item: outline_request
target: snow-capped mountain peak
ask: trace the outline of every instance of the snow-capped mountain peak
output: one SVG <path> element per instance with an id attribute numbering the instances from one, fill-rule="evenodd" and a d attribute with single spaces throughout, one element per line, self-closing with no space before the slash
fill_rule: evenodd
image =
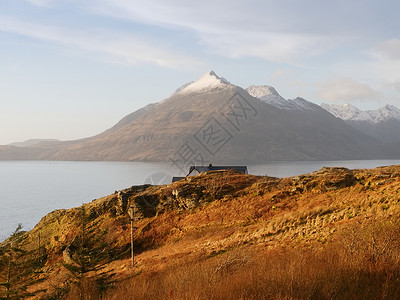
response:
<path id="1" fill-rule="evenodd" d="M 394 118 L 395 119 L 400 120 L 400 110 L 396 107 L 392 105 L 384 105 L 386 106 L 380 108 L 376 110 L 371 110 L 365 111 L 370 114 L 374 121 L 376 123 Z"/>
<path id="2" fill-rule="evenodd" d="M 350 104 L 326 104 L 324 103 L 320 105 L 321 107 L 337 117 L 346 121 L 365 121 L 371 123 L 377 123 L 391 119 L 395 119 L 400 120 L 400 109 L 392 105 L 387 105 L 376 110 L 369 110 L 365 111 L 361 110 L 354 106 Z"/>
<path id="3" fill-rule="evenodd" d="M 278 108 L 285 109 L 290 109 L 290 106 L 288 102 L 282 97 L 279 94 L 273 87 L 266 85 L 258 86 L 254 85 L 250 85 L 246 90 L 250 95 L 264 102 L 272 105 Z"/>
<path id="4" fill-rule="evenodd" d="M 350 104 L 330 104 L 322 103 L 320 106 L 335 116 L 336 117 L 345 120 L 364 121 L 373 122 L 373 120 L 371 116 L 368 112 L 363 111 L 354 106 Z"/>
<path id="5" fill-rule="evenodd" d="M 178 94 L 184 89 L 188 86 L 192 84 L 195 81 L 191 81 L 187 83 L 186 83 L 178 88 L 166 98 L 165 98 L 156 104 L 160 104 L 163 103 L 167 101 L 172 97 Z"/>
<path id="6" fill-rule="evenodd" d="M 252 96 L 259 99 L 264 102 L 274 106 L 280 109 L 291 110 L 314 110 L 315 106 L 310 102 L 306 100 L 301 98 L 297 98 L 292 100 L 287 100 L 280 96 L 278 92 L 272 87 L 267 85 L 260 86 L 252 85 L 245 90 Z"/>
<path id="7" fill-rule="evenodd" d="M 231 86 L 230 82 L 223 78 L 216 75 L 215 71 L 210 71 L 201 76 L 200 78 L 184 87 L 179 93 L 193 93 L 204 92 L 214 90 L 218 90 L 223 89 L 229 86 Z"/>
<path id="8" fill-rule="evenodd" d="M 272 96 L 279 97 L 283 99 L 279 94 L 272 86 L 264 85 L 261 86 L 251 85 L 246 90 L 250 95 L 256 98 L 262 99 L 264 97 L 268 97 Z"/>

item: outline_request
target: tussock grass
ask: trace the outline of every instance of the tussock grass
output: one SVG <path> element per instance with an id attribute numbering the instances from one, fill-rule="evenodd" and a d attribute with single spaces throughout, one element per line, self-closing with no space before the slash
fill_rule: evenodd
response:
<path id="1" fill-rule="evenodd" d="M 119 299 L 123 297 L 131 299 L 397 299 L 400 294 L 400 246 L 399 239 L 400 227 L 398 223 L 383 222 L 379 223 L 374 220 L 365 225 L 342 231 L 335 235 L 329 246 L 317 250 L 297 248 L 278 247 L 271 249 L 241 247 L 194 263 L 189 262 L 177 268 L 172 267 L 159 272 L 144 273 L 120 285 L 117 290 L 110 291 L 104 299 Z"/>

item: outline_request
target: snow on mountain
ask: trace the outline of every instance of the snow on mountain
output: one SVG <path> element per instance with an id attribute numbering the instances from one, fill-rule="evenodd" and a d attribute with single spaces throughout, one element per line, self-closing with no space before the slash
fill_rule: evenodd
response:
<path id="1" fill-rule="evenodd" d="M 246 90 L 250 95 L 256 98 L 261 99 L 265 98 L 267 99 L 273 97 L 279 99 L 285 100 L 284 98 L 279 95 L 279 94 L 273 87 L 266 85 L 261 86 L 251 85 Z"/>
<path id="2" fill-rule="evenodd" d="M 276 90 L 272 87 L 267 85 L 260 86 L 252 85 L 247 88 L 246 91 L 252 96 L 259 99 L 264 102 L 272 105 L 279 108 L 284 109 L 289 109 L 290 105 L 289 104 L 284 98 L 280 96 Z"/>
<path id="3" fill-rule="evenodd" d="M 371 110 L 365 111 L 370 114 L 376 124 L 377 123 L 383 121 L 388 120 L 392 118 L 396 119 L 400 121 L 400 109 L 392 105 L 387 105 L 385 106 L 380 108 L 376 110 Z"/>
<path id="4" fill-rule="evenodd" d="M 167 101 L 172 97 L 178 94 L 187 87 L 193 83 L 195 82 L 193 81 L 189 81 L 191 82 L 185 83 L 185 84 L 181 86 L 172 93 L 166 98 L 165 98 L 161 101 L 156 104 L 157 105 L 163 103 Z"/>
<path id="5" fill-rule="evenodd" d="M 218 90 L 223 89 L 229 86 L 231 86 L 230 82 L 225 79 L 221 77 L 218 77 L 214 71 L 210 71 L 201 76 L 200 78 L 184 87 L 177 93 L 184 94 L 191 93 L 208 92 L 214 90 Z"/>
<path id="6" fill-rule="evenodd" d="M 354 106 L 350 104 L 328 104 L 322 103 L 320 106 L 335 116 L 346 121 L 365 121 L 371 123 L 377 123 L 391 119 L 396 119 L 400 121 L 400 110 L 396 107 L 391 105 L 387 105 L 376 110 L 371 110 L 363 111 Z"/>
<path id="7" fill-rule="evenodd" d="M 319 107 L 315 104 L 304 99 L 300 97 L 296 97 L 298 98 L 286 100 L 288 101 L 287 102 L 291 104 L 294 109 L 299 110 L 317 110 Z"/>
<path id="8" fill-rule="evenodd" d="M 286 100 L 281 96 L 279 94 L 273 87 L 266 85 L 260 86 L 252 85 L 245 90 L 252 96 L 259 99 L 264 102 L 272 105 L 278 108 L 288 110 L 315 110 L 315 104 L 312 103 L 302 98 L 298 98 L 290 100 Z"/>
<path id="9" fill-rule="evenodd" d="M 361 110 L 354 106 L 350 104 L 330 104 L 322 103 L 320 106 L 335 116 L 336 117 L 345 120 L 364 121 L 373 122 L 373 120 L 370 114 L 366 112 Z"/>

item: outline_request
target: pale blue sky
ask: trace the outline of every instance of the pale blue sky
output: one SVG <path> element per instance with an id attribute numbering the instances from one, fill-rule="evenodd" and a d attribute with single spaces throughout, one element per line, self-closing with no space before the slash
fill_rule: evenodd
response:
<path id="1" fill-rule="evenodd" d="M 36 138 L 76 139 L 96 134 L 111 126 L 125 115 L 149 103 L 160 101 L 184 83 L 196 79 L 211 69 L 219 75 L 244 88 L 251 84 L 266 84 L 274 86 L 284 98 L 300 96 L 316 103 L 351 103 L 362 109 L 375 109 L 385 104 L 400 106 L 400 1 L 349 0 L 345 1 L 298 0 L 264 1 L 207 0 L 199 1 L 157 0 L 138 1 L 118 0 L 0 0 L 0 144 Z"/>

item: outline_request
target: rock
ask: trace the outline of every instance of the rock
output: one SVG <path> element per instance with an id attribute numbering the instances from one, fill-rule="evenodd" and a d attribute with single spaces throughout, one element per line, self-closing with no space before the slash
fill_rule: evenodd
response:
<path id="1" fill-rule="evenodd" d="M 68 264 L 72 264 L 73 263 L 72 258 L 72 253 L 69 247 L 68 247 L 63 251 L 62 255 L 63 253 L 63 259 L 64 263 Z"/>
<path id="2" fill-rule="evenodd" d="M 116 213 L 117 215 L 121 215 L 126 211 L 128 203 L 129 196 L 126 192 L 120 191 L 119 191 L 117 195 L 117 200 Z"/>

